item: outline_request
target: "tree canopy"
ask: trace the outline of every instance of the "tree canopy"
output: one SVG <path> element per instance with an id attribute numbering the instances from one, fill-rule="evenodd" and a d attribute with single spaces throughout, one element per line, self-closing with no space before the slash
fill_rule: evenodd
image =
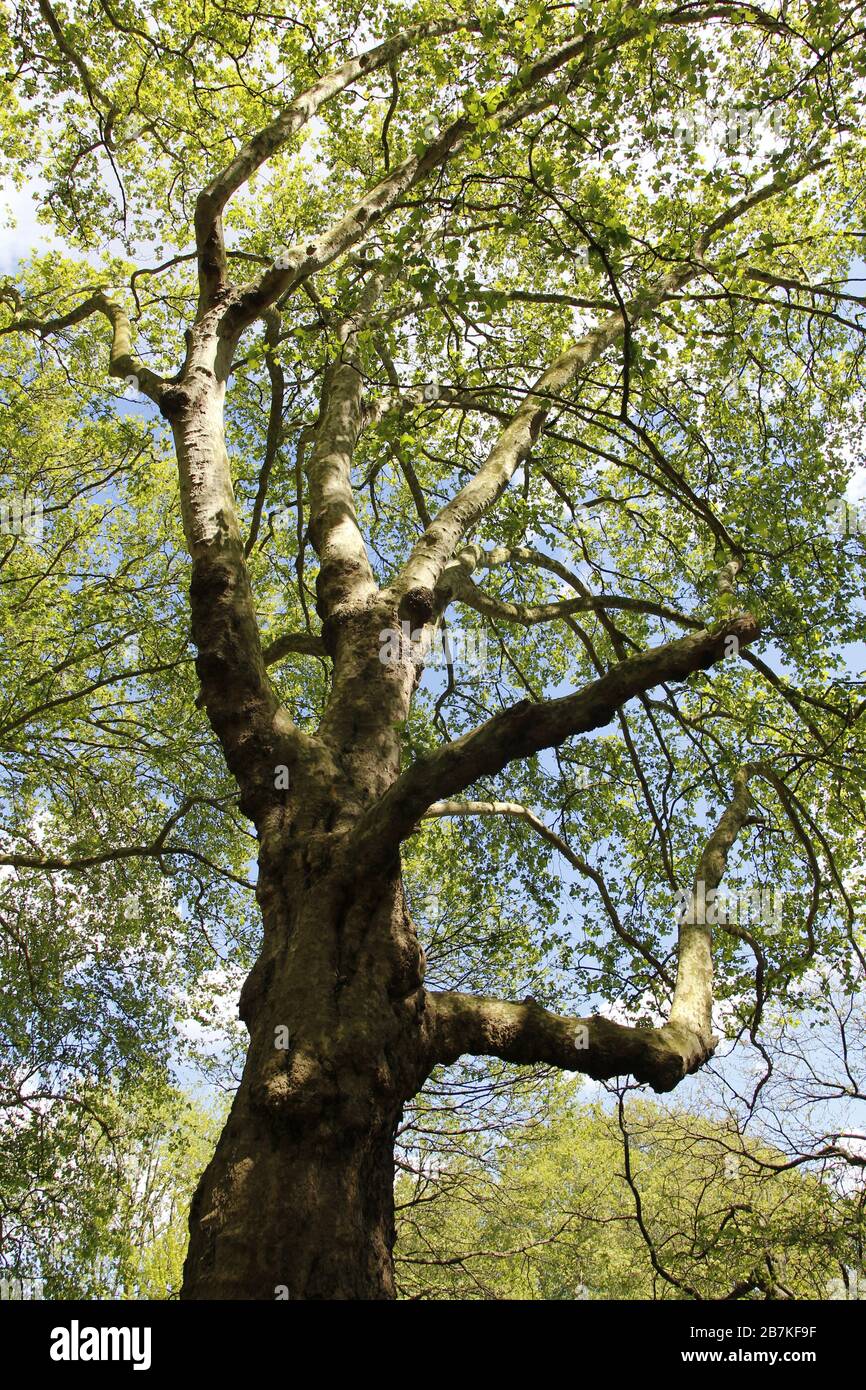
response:
<path id="1" fill-rule="evenodd" d="M 17 1263 L 42 1219 L 16 1173 L 78 1185 L 90 1135 L 117 1136 L 143 1166 L 197 1086 L 232 1093 L 242 1068 L 236 997 L 261 948 L 256 857 L 298 758 L 316 755 L 322 780 L 356 770 L 351 757 L 320 752 L 332 735 L 349 747 L 378 710 L 399 753 L 400 775 L 365 801 L 349 792 L 328 827 L 352 823 L 352 856 L 375 869 L 396 851 L 438 1009 L 432 1089 L 448 1110 L 478 1086 L 523 1126 L 527 1100 L 511 1063 L 623 1073 L 666 1090 L 711 1057 L 754 1103 L 780 1064 L 779 1034 L 798 1014 L 826 1027 L 855 997 L 864 962 L 864 530 L 849 487 L 863 467 L 863 9 L 850 3 L 440 3 L 54 3 L 6 4 L 0 33 L 2 173 L 35 197 L 51 250 L 19 253 L 0 285 L 0 742 L 1 1220 Z M 608 1160 L 613 1111 L 558 1120 L 537 1173 L 555 1188 L 570 1148 Z M 199 382 L 221 382 L 225 449 L 212 465 L 171 432 Z M 361 605 L 387 592 L 397 614 L 365 661 L 407 669 L 381 694 L 345 636 Z M 797 1163 L 834 1159 L 852 1182 L 863 1140 L 830 1117 Z M 766 1220 L 822 1222 L 824 1191 L 797 1168 Z M 663 1196 L 682 1122 L 637 1110 L 660 1149 L 647 1183 Z M 716 1296 L 755 1266 L 750 1236 L 701 1287 Z M 522 1141 L 502 1164 L 501 1187 L 518 1204 L 536 1156 Z M 523 1294 L 543 1298 L 561 1276 L 555 1259 L 543 1275 L 514 1274 Z M 498 1208 L 470 1239 L 510 1240 Z M 834 1272 L 805 1258 L 797 1289 Z M 698 1164 L 682 1182 L 685 1203 L 708 1178 Z M 678 1249 L 675 1278 L 698 1277 Z M 216 547 L 225 590 L 206 571 Z M 634 1226 L 615 1248 L 627 1266 Z"/>

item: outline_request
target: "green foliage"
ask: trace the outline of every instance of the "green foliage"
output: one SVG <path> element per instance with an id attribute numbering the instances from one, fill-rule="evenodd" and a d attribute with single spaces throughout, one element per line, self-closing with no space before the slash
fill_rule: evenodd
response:
<path id="1" fill-rule="evenodd" d="M 392 279 L 360 348 L 371 412 L 353 463 L 358 512 L 378 579 L 388 579 L 422 532 L 412 475 L 434 513 L 478 467 L 522 396 L 552 359 L 606 315 L 634 307 L 729 205 L 778 176 L 779 188 L 711 240 L 697 281 L 670 295 L 558 399 L 524 466 L 471 538 L 485 548 L 527 546 L 555 559 L 593 592 L 633 606 L 527 626 L 456 603 L 448 622 L 487 633 L 486 669 L 427 673 L 402 735 L 406 763 L 520 698 L 545 699 L 584 685 L 631 651 L 681 634 L 676 618 L 639 610 L 654 602 L 698 625 L 748 607 L 762 622 L 761 667 L 732 659 L 681 688 L 653 690 L 597 735 L 510 768 L 475 791 L 529 805 L 606 879 L 624 931 L 615 930 L 591 880 L 577 877 L 520 821 L 433 822 L 404 847 L 406 889 L 430 956 L 430 983 L 533 998 L 562 1010 L 605 1006 L 644 1023 L 665 1013 L 673 944 L 673 903 L 742 762 L 765 762 L 785 781 L 790 800 L 755 782 L 755 815 L 730 866 L 733 890 L 769 883 L 785 895 L 782 923 L 717 934 L 717 993 L 728 1037 L 759 1037 L 766 1001 L 823 1011 L 813 975 L 847 986 L 864 962 L 864 906 L 851 889 L 863 865 L 863 535 L 834 533 L 827 520 L 864 455 L 862 237 L 862 38 L 856 5 L 791 3 L 782 18 L 721 5 L 698 26 L 653 5 L 548 5 L 481 5 L 476 27 L 413 45 L 394 70 L 370 73 L 285 144 L 228 206 L 230 273 L 240 281 L 344 215 L 359 195 L 459 118 L 468 122 L 457 154 L 282 308 L 277 344 L 268 346 L 260 323 L 245 335 L 229 384 L 226 437 L 263 640 L 317 627 L 304 455 L 319 414 L 322 382 L 372 262 Z M 197 193 L 298 92 L 375 39 L 454 12 L 450 3 L 212 3 L 56 3 L 64 50 L 39 5 L 5 5 L 0 24 L 0 160 L 21 187 L 31 181 L 58 253 L 27 258 L 0 287 L 0 498 L 39 499 L 44 536 L 0 535 L 0 940 L 4 1231 L 26 1195 L 23 1173 L 43 1174 L 39 1209 L 20 1228 L 27 1258 L 50 1237 L 53 1192 L 63 1233 L 79 1224 L 82 1243 L 56 1288 L 175 1288 L 180 1234 L 172 1216 L 142 1267 L 119 1231 L 107 1137 L 120 1122 L 123 1162 L 147 1164 L 159 1134 L 179 1125 L 175 1085 L 189 1068 L 230 1089 L 241 1041 L 233 1004 L 258 947 L 252 838 L 197 696 L 187 605 L 188 571 L 169 428 L 129 386 L 107 379 L 107 326 L 94 317 L 48 334 L 16 328 L 66 314 L 101 284 L 129 311 L 144 361 L 172 376 L 196 305 L 192 221 Z M 577 1281 L 620 1297 L 656 1288 L 618 1178 L 612 1121 L 600 1111 L 559 1115 L 550 1133 L 527 1132 L 491 1174 L 491 1207 L 448 1208 L 448 1245 L 512 1246 L 521 1221 L 542 1241 L 564 1211 L 557 1173 L 608 1216 L 597 1230 L 592 1205 L 564 1248 L 475 1265 L 482 1288 L 559 1297 Z M 758 1260 L 761 1230 L 779 1253 L 785 1220 L 797 1234 L 790 1278 L 806 1293 L 825 1277 L 820 1190 L 795 1174 L 762 1186 L 750 1219 L 731 1219 L 703 1262 L 684 1249 L 688 1215 L 706 1244 L 721 1209 L 699 1199 L 716 1132 L 700 1133 L 695 1173 L 682 1171 L 679 1119 L 637 1109 L 659 1149 L 634 1161 L 673 1271 L 714 1295 Z M 279 695 L 303 729 L 315 727 L 329 692 L 326 662 L 291 656 L 273 669 Z M 543 605 L 576 592 L 531 563 L 494 567 L 478 580 L 494 602 Z M 542 52 L 589 34 L 591 58 L 542 82 L 540 107 L 517 124 L 505 116 Z M 772 139 L 693 143 L 682 129 L 703 108 L 748 114 Z M 262 481 L 275 365 L 286 386 L 266 491 Z M 808 148 L 824 154 L 821 168 L 791 189 L 781 179 Z M 473 1063 L 460 1085 L 498 1088 L 500 1071 Z M 436 1274 L 436 1291 L 474 1287 L 460 1264 Z M 716 576 L 734 554 L 743 562 L 735 592 L 720 593 Z M 393 382 L 439 389 L 385 408 Z M 202 1130 L 171 1182 L 187 1183 Z M 105 1255 L 107 1283 L 80 1274 Z"/>
<path id="2" fill-rule="evenodd" d="M 74 1095 L 62 1098 L 31 1090 L 13 1129 L 0 1129 L 0 1182 L 4 1242 L 0 1279 L 30 1281 L 32 1289 L 47 1299 L 177 1298 L 187 1242 L 187 1215 L 193 1190 L 225 1119 L 224 1106 L 205 1109 L 152 1076 L 133 1083 L 119 1081 L 113 1088 L 79 1085 Z"/>
<path id="3" fill-rule="evenodd" d="M 637 1099 L 619 1108 L 581 1100 L 579 1091 L 563 1083 L 550 1098 L 547 1117 L 510 1132 L 492 1154 L 479 1143 L 423 1182 L 401 1175 L 397 1187 L 400 1215 L 398 1266 L 403 1297 L 432 1299 L 629 1300 L 726 1297 L 824 1299 L 849 1267 L 859 1267 L 864 1232 L 862 1209 L 852 1196 L 838 1198 L 818 1178 L 787 1165 L 783 1154 L 755 1141 L 744 1142 L 736 1129 L 715 1119 Z"/>

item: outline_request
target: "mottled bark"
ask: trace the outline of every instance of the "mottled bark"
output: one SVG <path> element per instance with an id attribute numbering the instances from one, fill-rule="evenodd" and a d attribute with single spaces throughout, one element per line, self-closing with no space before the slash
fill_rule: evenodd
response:
<path id="1" fill-rule="evenodd" d="M 234 498 L 223 424 L 224 399 L 240 334 L 266 316 L 272 393 L 266 453 L 246 549 L 253 547 L 280 438 L 284 400 L 276 311 L 298 287 L 362 243 L 463 148 L 477 126 L 471 111 L 461 110 L 337 215 L 290 247 L 273 246 L 273 261 L 247 284 L 231 284 L 222 218 L 229 200 L 329 101 L 365 74 L 385 70 L 429 39 L 482 27 L 472 16 L 424 22 L 321 74 L 233 152 L 199 192 L 194 219 L 199 297 L 183 364 L 170 380 L 154 373 L 133 353 L 132 328 L 123 309 L 99 290 L 67 313 L 43 320 L 24 313 L 13 289 L 14 321 L 0 330 L 48 337 L 100 313 L 111 327 L 110 374 L 134 380 L 171 424 L 177 453 L 184 531 L 191 562 L 190 602 L 199 696 L 258 837 L 262 946 L 239 1004 L 251 1037 L 243 1077 L 226 1129 L 194 1199 L 184 1298 L 392 1298 L 393 1138 L 402 1107 L 435 1068 L 465 1054 L 492 1055 L 517 1064 L 547 1063 L 601 1079 L 625 1073 L 665 1091 L 711 1056 L 712 944 L 708 926 L 684 919 L 679 926 L 677 975 L 669 1021 L 659 1028 L 633 1030 L 597 1016 L 566 1018 L 536 1004 L 424 991 L 424 956 L 405 906 L 400 876 L 400 844 L 427 814 L 515 814 L 556 845 L 552 830 L 515 804 L 448 800 L 513 763 L 608 724 L 628 702 L 664 682 L 685 681 L 757 639 L 757 625 L 747 613 L 708 631 L 697 618 L 636 596 L 596 595 L 555 559 L 517 545 L 486 552 L 469 541 L 537 447 L 550 417 L 606 352 L 629 350 L 632 329 L 709 272 L 709 248 L 735 221 L 828 163 L 821 139 L 791 168 L 777 167 L 684 243 L 679 260 L 624 301 L 613 285 L 617 305 L 540 372 L 513 412 L 485 404 L 503 428 L 476 470 L 436 512 L 408 461 L 399 458 L 425 532 L 381 590 L 355 512 L 352 466 L 359 433 L 387 409 L 365 401 L 359 331 L 381 288 L 375 272 L 365 283 L 350 319 L 328 322 L 330 363 L 303 487 L 298 485 L 299 541 L 305 524 L 318 559 L 317 604 L 322 633 L 280 634 L 263 650 Z M 609 609 L 645 613 L 688 629 L 688 636 L 627 656 L 563 699 L 518 703 L 401 770 L 401 735 L 421 669 L 418 656 L 380 661 L 382 630 L 429 628 L 457 597 L 488 617 L 532 625 L 586 611 L 598 614 L 610 635 Z M 580 30 L 479 95 L 501 133 L 513 131 L 534 114 L 563 105 L 571 89 L 616 50 L 647 34 L 643 23 Z M 268 678 L 268 667 L 292 652 L 330 660 L 327 705 L 315 734 L 299 731 Z M 576 597 L 545 604 L 510 604 L 473 584 L 472 572 L 502 563 L 537 564 L 570 585 Z M 674 498 L 681 498 L 732 555 L 719 577 L 719 592 L 730 594 L 741 562 L 720 522 L 628 410 L 625 389 L 620 424 L 634 432 Z M 732 844 L 748 818 L 747 768 L 694 871 L 705 889 L 719 885 Z M 56 44 L 108 128 L 113 118 L 50 5 L 38 6 Z M 671 985 L 666 968 L 623 927 L 601 875 L 566 846 L 571 864 L 597 882 L 613 929 Z M 655 17 L 660 26 L 705 25 L 715 12 L 675 10 Z M 748 268 L 745 275 L 789 288 L 800 282 Z M 476 394 L 451 391 L 439 402 L 478 405 Z M 411 400 L 390 363 L 391 399 Z M 162 852 L 166 831 L 153 844 L 130 848 L 130 855 Z M 776 22 L 754 10 L 749 21 L 776 33 Z M 786 797 L 776 772 L 760 772 Z"/>
<path id="2" fill-rule="evenodd" d="M 429 620 L 434 601 L 376 589 L 355 517 L 348 471 L 362 409 L 361 382 L 347 337 L 345 359 L 334 369 L 310 463 L 311 533 L 320 558 L 319 609 L 333 670 L 328 704 L 315 736 L 300 734 L 280 704 L 267 675 L 234 502 L 221 422 L 225 344 L 206 315 L 193 331 L 185 373 L 161 401 L 177 442 L 186 537 L 192 561 L 191 608 L 202 703 L 240 788 L 242 807 L 256 824 L 260 844 L 258 894 L 264 929 L 261 953 L 241 995 L 241 1014 L 251 1034 L 245 1069 L 228 1124 L 195 1195 L 183 1298 L 393 1298 L 393 1139 L 403 1108 L 436 1066 L 469 1051 L 521 1063 L 546 1062 L 601 1078 L 626 1073 L 666 1091 L 707 1059 L 714 1043 L 706 1032 L 674 1019 L 662 1029 L 629 1029 L 599 1018 L 567 1020 L 534 1004 L 425 993 L 423 952 L 406 910 L 400 878 L 399 843 L 441 792 L 450 794 L 515 759 L 607 722 L 626 699 L 664 680 L 685 678 L 754 638 L 758 629 L 748 616 L 643 653 L 565 699 L 517 706 L 401 774 L 399 726 L 407 715 L 419 672 L 418 653 L 385 664 L 380 659 L 380 634 L 407 615 Z M 287 767 L 288 787 L 275 774 Z"/>
<path id="3" fill-rule="evenodd" d="M 620 1025 L 602 1016 L 570 1017 L 553 1014 L 531 999 L 518 1003 L 451 992 L 428 996 L 428 1020 L 432 1047 L 441 1059 L 450 1062 L 465 1054 L 494 1056 L 519 1064 L 544 1063 L 601 1080 L 628 1075 L 662 1093 L 673 1089 L 686 1075 L 698 1069 L 712 1054 L 716 1042 L 672 1021 L 660 1028 L 637 1028 Z"/>
<path id="4" fill-rule="evenodd" d="M 696 952 L 688 927 L 670 1021 L 661 1028 L 630 1028 L 598 1016 L 571 1018 L 551 1013 L 530 999 L 519 1002 L 424 990 L 424 954 L 406 907 L 397 863 L 377 874 L 357 855 L 347 807 L 357 808 L 376 792 L 342 784 L 335 763 L 324 779 L 321 764 L 300 759 L 291 793 L 263 830 L 257 893 L 265 926 L 261 954 L 242 991 L 240 1010 L 251 1035 L 248 1056 L 229 1122 L 197 1191 L 190 1217 L 191 1238 L 183 1287 L 183 1298 L 393 1298 L 393 1142 L 404 1104 L 418 1091 L 435 1066 L 452 1062 L 463 1054 L 492 1055 L 517 1064 L 546 1063 L 601 1079 L 628 1074 L 661 1092 L 670 1090 L 711 1056 L 716 1042 L 709 1030 L 712 983 L 711 958 Z M 721 879 L 729 849 L 745 818 L 749 799 L 744 771 L 697 868 L 713 886 Z"/>
<path id="5" fill-rule="evenodd" d="M 371 878 L 345 856 L 345 837 L 321 828 L 319 799 L 301 778 L 278 832 L 273 828 L 261 855 L 258 895 L 264 919 L 263 949 L 242 993 L 241 1014 L 250 1032 L 249 1053 L 231 1116 L 197 1191 L 190 1217 L 191 1238 L 183 1287 L 183 1298 L 393 1298 L 393 1142 L 404 1102 L 422 1086 L 428 1067 L 422 1026 L 424 957 L 406 909 L 398 874 Z"/>

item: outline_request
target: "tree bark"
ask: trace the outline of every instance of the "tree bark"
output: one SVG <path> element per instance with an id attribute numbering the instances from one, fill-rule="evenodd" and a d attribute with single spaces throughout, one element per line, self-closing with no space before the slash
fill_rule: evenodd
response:
<path id="1" fill-rule="evenodd" d="M 230 1300 L 391 1299 L 395 1296 L 392 1255 L 394 1239 L 393 1146 L 401 1106 L 384 1097 L 356 1104 L 362 1095 L 336 1097 L 330 1087 L 307 1083 L 299 1103 L 275 1114 L 255 1099 L 256 1082 L 245 1078 L 214 1156 L 200 1182 L 190 1213 L 190 1237 L 181 1298 Z"/>
<path id="2" fill-rule="evenodd" d="M 736 222 L 830 163 L 822 135 L 789 169 L 780 165 L 712 218 L 662 274 L 618 305 L 544 368 L 510 414 L 484 405 L 504 425 L 477 470 L 432 516 L 411 466 L 402 462 L 425 531 L 382 589 L 356 511 L 353 463 L 360 432 L 375 418 L 364 391 L 364 333 L 390 273 L 377 265 L 344 319 L 327 316 L 329 362 L 304 486 L 298 486 L 299 532 L 318 555 L 317 604 L 322 633 L 285 634 L 263 649 L 245 557 L 256 535 L 280 430 L 282 390 L 277 356 L 265 464 L 246 547 L 240 534 L 222 412 L 240 334 L 353 248 L 370 247 L 369 235 L 475 137 L 476 117 L 463 110 L 331 222 L 298 241 L 247 284 L 232 283 L 222 220 L 228 201 L 332 99 L 365 74 L 386 70 L 423 40 L 482 28 L 472 17 L 430 21 L 395 35 L 319 77 L 246 142 L 198 193 L 195 218 L 199 298 L 181 369 L 167 379 L 134 356 L 132 325 L 121 307 L 98 291 L 72 310 L 45 321 L 20 314 L 0 332 L 58 333 L 99 312 L 111 326 L 110 373 L 134 381 L 171 423 L 177 452 L 184 531 L 191 560 L 190 608 L 200 699 L 258 837 L 262 950 L 241 994 L 241 1014 L 251 1035 L 244 1073 L 227 1125 L 194 1199 L 183 1298 L 393 1298 L 393 1141 L 402 1109 L 436 1067 L 466 1054 L 553 1065 L 602 1079 L 626 1073 L 666 1091 L 712 1056 L 712 940 L 709 925 L 685 912 L 678 926 L 677 976 L 668 1020 L 661 1028 L 629 1029 L 604 1018 L 553 1015 L 530 998 L 521 1002 L 424 991 L 424 956 L 406 908 L 400 877 L 400 845 L 429 814 L 518 814 L 597 883 L 614 927 L 671 984 L 663 965 L 622 927 L 603 879 L 538 819 L 515 803 L 451 801 L 520 760 L 607 725 L 633 699 L 737 655 L 760 634 L 748 612 L 709 630 L 675 608 L 626 595 L 594 595 L 556 559 L 517 545 L 487 550 L 470 539 L 535 452 L 551 414 L 607 352 L 621 343 L 628 364 L 631 328 L 715 269 L 706 260 L 712 244 Z M 583 687 L 554 700 L 522 700 L 401 767 L 401 735 L 420 674 L 420 659 L 410 654 L 390 665 L 379 660 L 382 630 L 431 630 L 456 598 L 492 618 L 533 625 L 580 612 L 641 611 L 688 628 L 687 636 L 629 654 L 613 639 L 614 661 Z M 575 85 L 646 28 L 623 24 L 576 32 L 482 96 L 482 104 L 503 133 L 560 103 Z M 289 651 L 325 654 L 332 664 L 327 708 L 314 735 L 297 729 L 266 670 Z M 719 589 L 729 595 L 742 555 L 718 518 L 629 414 L 626 370 L 620 424 L 641 441 L 671 498 L 680 498 L 730 555 Z M 571 585 L 576 598 L 520 605 L 485 593 L 470 576 L 505 561 L 538 564 Z M 734 793 L 696 866 L 694 895 L 720 883 L 731 847 L 749 817 L 748 767 L 738 771 Z M 54 39 L 73 66 L 96 112 L 101 99 L 46 4 L 40 5 Z M 706 15 L 675 12 L 658 20 L 673 26 L 706 23 Z M 800 826 L 778 774 L 764 768 L 796 827 Z M 164 837 L 117 855 L 158 853 Z M 800 282 L 747 270 L 747 274 L 788 288 Z M 272 321 L 265 347 L 277 350 L 280 336 Z"/>
<path id="3" fill-rule="evenodd" d="M 289 852 L 272 844 L 262 850 L 258 894 L 266 926 L 262 952 L 241 993 L 241 1014 L 251 1034 L 243 1078 L 218 1148 L 199 1185 L 190 1214 L 191 1235 L 182 1294 L 184 1299 L 389 1299 L 395 1297 L 392 1254 L 394 1238 L 393 1145 L 404 1102 L 422 1086 L 427 1068 L 420 1017 L 424 1005 L 422 952 L 406 909 L 398 873 L 372 880 L 351 872 L 334 835 L 318 830 L 297 836 Z"/>
<path id="4" fill-rule="evenodd" d="M 420 1090 L 433 1068 L 466 1054 L 495 1056 L 519 1064 L 545 1063 L 601 1079 L 628 1074 L 664 1093 L 710 1058 L 717 1040 L 710 1035 L 712 972 L 708 933 L 701 928 L 702 954 L 695 971 L 685 950 L 670 1019 L 662 1028 L 631 1028 L 599 1016 L 571 1018 L 553 1014 L 531 999 L 518 1003 L 451 992 L 432 994 L 423 989 L 425 958 L 405 903 L 398 863 L 377 875 L 356 855 L 352 828 L 325 829 L 340 805 L 362 799 L 338 794 L 329 817 L 323 815 L 322 786 L 301 765 L 284 812 L 270 816 L 261 849 L 257 893 L 265 924 L 262 951 L 241 993 L 240 1011 L 251 1037 L 244 1072 L 228 1123 L 195 1195 L 190 1215 L 191 1236 L 181 1296 L 186 1299 L 393 1299 L 393 1143 L 405 1102 Z M 744 770 L 697 867 L 713 885 L 721 880 L 730 847 L 748 812 L 747 774 Z"/>

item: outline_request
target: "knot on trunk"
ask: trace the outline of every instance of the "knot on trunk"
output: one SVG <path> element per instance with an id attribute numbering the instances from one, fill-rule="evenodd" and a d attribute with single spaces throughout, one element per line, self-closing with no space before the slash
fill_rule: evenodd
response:
<path id="1" fill-rule="evenodd" d="M 401 621 L 408 621 L 413 628 L 423 627 L 432 620 L 435 609 L 435 601 L 433 591 L 426 587 L 419 586 L 408 591 L 404 596 L 399 606 L 398 616 Z"/>
<path id="2" fill-rule="evenodd" d="M 331 659 L 335 659 L 339 638 L 354 624 L 360 626 L 369 622 L 370 608 L 366 603 L 342 603 L 329 609 L 320 590 L 316 607 L 322 621 L 321 640 L 327 654 Z"/>
<path id="3" fill-rule="evenodd" d="M 270 1116 L 299 1123 L 315 1122 L 319 1124 L 338 1094 L 336 1083 L 327 1076 L 319 1061 L 309 1053 L 300 1048 L 280 1061 L 275 1058 L 267 1072 L 250 1084 L 250 1100 L 252 1107 Z"/>
<path id="4" fill-rule="evenodd" d="M 194 397 L 189 385 L 185 383 L 178 383 L 167 387 L 162 393 L 159 400 L 159 408 L 161 413 L 167 420 L 172 421 L 182 416 L 192 406 Z"/>

